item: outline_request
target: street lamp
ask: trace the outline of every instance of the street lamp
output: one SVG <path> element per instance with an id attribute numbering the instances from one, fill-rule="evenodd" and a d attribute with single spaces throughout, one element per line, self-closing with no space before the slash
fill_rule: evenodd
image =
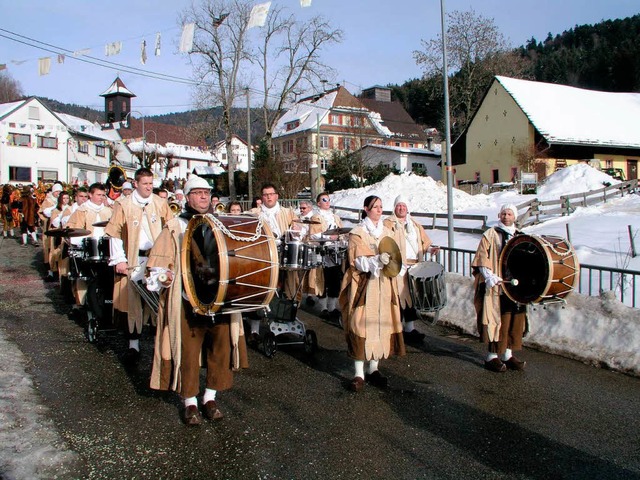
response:
<path id="1" fill-rule="evenodd" d="M 141 116 L 142 124 L 142 166 L 146 165 L 145 164 L 145 118 L 143 113 L 139 111 L 135 111 L 131 110 L 133 111 L 128 112 L 124 120 L 127 125 L 128 128 L 129 126 L 129 118 L 132 113 L 137 113 Z"/>

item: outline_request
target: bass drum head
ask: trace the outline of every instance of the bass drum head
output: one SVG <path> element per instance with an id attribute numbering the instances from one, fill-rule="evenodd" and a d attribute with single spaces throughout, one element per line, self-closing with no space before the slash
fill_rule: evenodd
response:
<path id="1" fill-rule="evenodd" d="M 505 294 L 513 301 L 521 304 L 536 303 L 547 291 L 550 283 L 552 266 L 543 246 L 537 237 L 530 235 L 516 235 L 504 247 L 500 257 L 500 267 L 501 277 L 506 282 L 502 284 Z M 513 285 L 508 282 L 514 279 L 518 280 L 518 285 Z"/>

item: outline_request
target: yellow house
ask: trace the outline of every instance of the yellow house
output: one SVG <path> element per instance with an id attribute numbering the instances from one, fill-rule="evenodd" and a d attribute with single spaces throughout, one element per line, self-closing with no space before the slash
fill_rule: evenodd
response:
<path id="1" fill-rule="evenodd" d="M 517 181 L 523 172 L 538 173 L 538 181 L 560 168 L 580 162 L 587 162 L 601 169 L 609 168 L 620 169 L 626 179 L 638 179 L 638 163 L 640 159 L 640 93 L 601 92 L 560 85 L 496 76 L 467 128 L 452 146 L 452 163 L 454 167 L 456 184 L 462 181 L 476 181 L 487 184 Z"/>

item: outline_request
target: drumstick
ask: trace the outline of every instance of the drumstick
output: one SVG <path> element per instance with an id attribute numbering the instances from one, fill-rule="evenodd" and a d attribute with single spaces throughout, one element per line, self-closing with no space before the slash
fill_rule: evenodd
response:
<path id="1" fill-rule="evenodd" d="M 504 280 L 501 282 L 499 283 L 505 283 L 509 284 L 513 286 L 518 286 L 519 284 L 519 280 L 517 279 L 513 279 L 511 280 Z"/>
<path id="2" fill-rule="evenodd" d="M 158 277 L 158 281 L 161 283 L 165 283 L 168 281 L 168 277 L 166 273 L 160 273 Z"/>

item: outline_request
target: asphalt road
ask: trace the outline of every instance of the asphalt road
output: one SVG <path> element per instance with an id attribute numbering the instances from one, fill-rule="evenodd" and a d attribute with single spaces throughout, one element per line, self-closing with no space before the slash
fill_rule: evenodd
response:
<path id="1" fill-rule="evenodd" d="M 410 348 L 406 357 L 381 361 L 381 371 L 390 378 L 390 388 L 384 392 L 368 386 L 358 395 L 347 390 L 352 374 L 341 329 L 307 312 L 299 311 L 299 318 L 318 334 L 319 352 L 307 358 L 301 346 L 282 347 L 271 360 L 258 351 L 250 351 L 250 368 L 236 375 L 234 388 L 217 396 L 226 418 L 191 429 L 180 423 L 178 396 L 148 389 L 153 340 L 149 331 L 142 340 L 142 360 L 134 369 L 124 366 L 125 339 L 117 332 L 102 332 L 96 345 L 85 342 L 82 325 L 67 316 L 68 310 L 54 285 L 42 282 L 41 250 L 5 241 L 0 248 L 0 329 L 28 358 L 28 369 L 62 439 L 77 455 L 77 461 L 60 473 L 60 478 L 127 479 L 357 479 L 640 479 L 640 380 L 527 348 L 521 355 L 529 363 L 525 372 L 490 373 L 482 368 L 483 347 L 475 340 L 442 327 L 419 326 L 428 334 L 423 346 Z"/>

